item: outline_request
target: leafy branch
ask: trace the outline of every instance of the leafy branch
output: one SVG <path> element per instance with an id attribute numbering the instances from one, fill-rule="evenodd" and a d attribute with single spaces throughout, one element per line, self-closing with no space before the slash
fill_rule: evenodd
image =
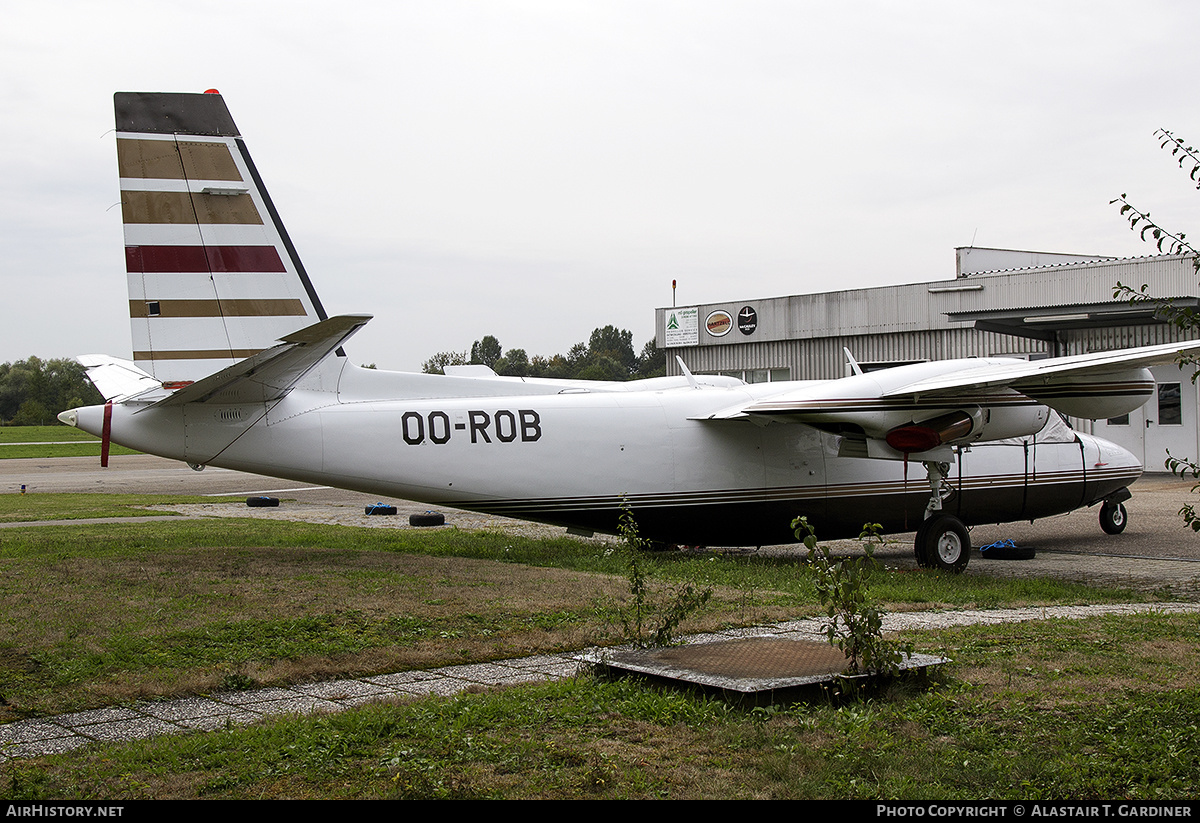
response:
<path id="1" fill-rule="evenodd" d="M 1197 189 L 1200 189 L 1200 154 L 1190 146 L 1185 146 L 1182 140 L 1178 138 L 1171 132 L 1165 129 L 1157 129 L 1154 134 L 1160 138 L 1160 149 L 1171 145 L 1171 154 L 1178 159 L 1179 166 L 1182 170 L 1189 160 L 1192 164 L 1192 169 L 1189 175 L 1190 179 L 1197 184 Z"/>
<path id="2" fill-rule="evenodd" d="M 1184 232 L 1172 233 L 1153 221 L 1148 211 L 1144 212 L 1132 205 L 1124 193 L 1109 203 L 1120 204 L 1120 214 L 1128 220 L 1131 230 L 1138 231 L 1143 241 L 1154 242 L 1160 253 L 1190 256 L 1194 271 L 1200 274 L 1200 253 L 1186 238 Z M 1114 299 L 1125 299 L 1131 304 L 1148 303 L 1156 305 L 1156 315 L 1184 331 L 1192 331 L 1200 327 L 1200 314 L 1193 308 L 1176 306 L 1169 300 L 1149 295 L 1147 283 L 1135 289 L 1118 281 L 1114 288 Z M 1170 147 L 1171 155 L 1176 158 L 1181 170 L 1191 164 L 1189 178 L 1200 190 L 1200 153 L 1165 128 L 1153 132 L 1160 142 L 1160 150 Z M 1168 451 L 1164 467 L 1182 479 L 1200 479 L 1200 464 L 1193 460 L 1175 457 Z M 1185 504 L 1179 512 L 1186 524 L 1196 532 L 1200 532 L 1200 515 L 1192 504 Z M 1180 356 L 1179 365 L 1200 363 L 1196 356 Z M 1200 376 L 1200 370 L 1192 374 L 1193 384 Z M 1200 490 L 1200 481 L 1192 487 L 1193 494 Z"/>
<path id="3" fill-rule="evenodd" d="M 1196 308 L 1176 305 L 1169 299 L 1156 297 L 1150 294 L 1148 284 L 1143 284 L 1137 290 L 1118 281 L 1114 288 L 1113 295 L 1114 299 L 1127 300 L 1131 305 L 1144 304 L 1154 305 L 1156 317 L 1182 330 L 1194 329 L 1200 326 L 1200 313 Z M 1200 362 L 1194 355 L 1181 355 L 1179 361 L 1181 365 Z M 1200 257 L 1193 258 L 1193 265 L 1200 270 Z M 1197 375 L 1193 375 L 1194 383 Z"/>
<path id="4" fill-rule="evenodd" d="M 1149 212 L 1140 210 L 1129 201 L 1126 194 L 1122 194 L 1110 201 L 1110 205 L 1120 203 L 1120 214 L 1128 220 L 1131 230 L 1138 231 L 1141 239 L 1147 242 L 1154 242 L 1159 252 L 1165 254 L 1184 254 L 1192 256 L 1194 267 L 1200 272 L 1200 255 L 1183 232 L 1173 233 L 1164 228 L 1152 219 Z M 1153 134 L 1160 139 L 1160 148 L 1171 147 L 1171 155 L 1177 158 L 1180 168 L 1184 170 L 1189 162 L 1192 166 L 1189 177 L 1200 190 L 1200 154 L 1166 129 L 1158 129 Z"/>
<path id="5" fill-rule="evenodd" d="M 1149 212 L 1143 212 L 1129 202 L 1126 194 L 1122 194 L 1110 201 L 1110 205 L 1120 203 L 1120 214 L 1129 221 L 1131 230 L 1138 231 L 1142 241 L 1155 243 L 1159 252 L 1165 254 L 1187 254 L 1196 255 L 1198 251 L 1187 241 L 1185 233 L 1173 234 L 1153 221 Z"/>
<path id="6" fill-rule="evenodd" d="M 1200 489 L 1200 465 L 1193 460 L 1175 457 L 1168 450 L 1165 466 L 1172 474 L 1177 476 L 1181 479 L 1195 481 L 1190 492 L 1194 494 Z M 1188 503 L 1181 507 L 1178 513 L 1182 518 L 1187 526 L 1195 532 L 1200 532 L 1200 515 L 1194 504 Z"/>

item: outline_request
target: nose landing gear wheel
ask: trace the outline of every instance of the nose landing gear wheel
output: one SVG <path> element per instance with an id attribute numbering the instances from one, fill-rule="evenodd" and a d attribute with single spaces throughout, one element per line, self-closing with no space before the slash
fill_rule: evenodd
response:
<path id="1" fill-rule="evenodd" d="M 1099 519 L 1102 530 L 1107 534 L 1114 535 L 1123 532 L 1127 524 L 1127 512 L 1122 503 L 1112 504 L 1105 502 L 1101 507 L 1099 514 Z"/>

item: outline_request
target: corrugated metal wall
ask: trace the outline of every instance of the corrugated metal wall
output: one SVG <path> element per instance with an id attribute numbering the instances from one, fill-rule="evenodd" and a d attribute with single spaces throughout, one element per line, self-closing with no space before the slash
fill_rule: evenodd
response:
<path id="1" fill-rule="evenodd" d="M 793 380 L 830 379 L 845 376 L 845 358 L 843 347 L 848 348 L 857 361 L 864 363 L 951 359 L 976 356 L 1046 354 L 1048 345 L 1040 342 L 966 328 L 956 329 L 756 343 L 716 347 L 695 347 L 668 349 L 668 374 L 679 374 L 674 355 L 680 355 L 690 370 L 696 373 L 759 369 L 790 368 Z"/>
<path id="2" fill-rule="evenodd" d="M 950 320 L 947 313 L 1112 303 L 1116 308 L 1127 304 L 1113 299 L 1113 290 L 1118 281 L 1135 288 L 1148 283 L 1151 293 L 1169 298 L 1197 295 L 1197 275 L 1190 260 L 1176 255 L 1067 265 L 880 288 L 699 305 L 701 324 L 698 345 L 666 348 L 668 375 L 681 373 L 674 357 L 679 354 L 692 372 L 706 372 L 790 368 L 792 379 L 829 379 L 845 375 L 843 346 L 860 362 L 936 360 L 975 356 L 1050 354 L 1052 346 L 1047 342 L 979 330 Z M 1062 354 L 1138 346 L 1184 339 L 1176 328 L 1158 323 L 1064 332 Z M 760 319 L 753 337 L 740 336 L 736 331 L 720 338 L 707 336 L 702 322 L 710 311 L 721 309 L 734 314 L 744 305 L 753 305 Z M 665 315 L 673 309 L 656 310 L 657 344 L 665 347 Z"/>
<path id="3" fill-rule="evenodd" d="M 1196 330 L 1185 331 L 1171 325 L 1163 324 L 1150 324 L 1131 326 L 1118 326 L 1094 329 L 1068 331 L 1064 354 L 1078 354 L 1197 339 L 1200 335 Z"/>

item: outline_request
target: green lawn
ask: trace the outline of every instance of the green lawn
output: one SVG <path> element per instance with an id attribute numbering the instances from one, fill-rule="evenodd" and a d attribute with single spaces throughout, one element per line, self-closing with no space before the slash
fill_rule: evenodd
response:
<path id="1" fill-rule="evenodd" d="M 15 444 L 37 442 L 99 441 L 97 437 L 74 427 L 63 425 L 53 425 L 51 426 L 0 426 L 0 444 Z"/>
<path id="2" fill-rule="evenodd" d="M 96 436 L 70 426 L 57 425 L 53 426 L 0 426 L 0 458 L 40 458 L 101 456 L 101 442 Z M 110 455 L 121 455 L 137 454 L 138 452 L 116 445 L 110 445 Z"/>
<path id="3" fill-rule="evenodd" d="M 167 737 L 0 764 L 0 790 L 8 800 L 168 798 L 1018 798 L 1178 798 L 1200 793 L 1200 616 L 1149 615 L 904 632 L 916 650 L 952 659 L 933 676 L 850 693 L 819 691 L 798 702 L 754 708 L 708 693 L 584 676 L 554 683 L 367 707 L 332 716 L 287 718 L 222 732 Z M 498 532 L 358 528 L 256 519 L 181 519 L 175 522 L 0 528 L 0 722 L 143 700 L 491 660 L 623 642 L 631 582 L 624 557 L 609 545 L 571 539 L 533 540 Z M 713 589 L 709 605 L 679 628 L 694 632 L 823 614 L 809 568 L 800 559 L 665 553 L 643 558 L 652 606 L 684 584 Z M 871 581 L 871 600 L 889 611 L 1143 601 L 1146 595 L 1048 579 L 1006 579 L 911 570 L 882 572 Z M 68 515 L 84 509 L 131 511 L 174 498 L 45 495 L 34 513 L 13 494 L 0 501 L 0 517 Z"/>

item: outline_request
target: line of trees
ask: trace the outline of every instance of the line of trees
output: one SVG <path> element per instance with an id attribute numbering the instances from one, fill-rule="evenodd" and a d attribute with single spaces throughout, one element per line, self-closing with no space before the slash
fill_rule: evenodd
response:
<path id="1" fill-rule="evenodd" d="M 494 336 L 488 335 L 474 342 L 469 351 L 437 353 L 422 365 L 425 373 L 441 373 L 447 365 L 480 364 L 489 366 L 498 374 L 507 376 L 620 381 L 661 376 L 665 375 L 665 353 L 657 349 L 653 338 L 639 352 L 634 350 L 632 332 L 609 325 L 593 330 L 587 342 L 576 343 L 566 354 L 530 356 L 521 348 L 505 350 Z M 84 368 L 73 359 L 45 359 L 32 356 L 22 360 L 0 364 L 0 425 L 56 425 L 58 413 L 71 408 L 102 403 L 103 398 L 87 379 Z"/>
<path id="2" fill-rule="evenodd" d="M 24 360 L 0 364 L 0 425 L 49 425 L 57 423 L 57 414 L 64 410 L 81 406 L 103 403 L 103 398 L 87 379 L 84 368 L 73 359 L 56 359 L 42 360 L 34 355 Z"/>
<path id="3" fill-rule="evenodd" d="M 422 365 L 424 373 L 441 374 L 446 366 L 473 364 L 486 365 L 502 376 L 619 381 L 665 376 L 665 353 L 657 349 L 654 339 L 646 343 L 639 354 L 634 350 L 632 332 L 609 325 L 592 331 L 588 341 L 575 344 L 564 354 L 529 356 L 523 348 L 503 350 L 499 341 L 490 334 L 473 343 L 469 351 L 436 353 Z"/>

